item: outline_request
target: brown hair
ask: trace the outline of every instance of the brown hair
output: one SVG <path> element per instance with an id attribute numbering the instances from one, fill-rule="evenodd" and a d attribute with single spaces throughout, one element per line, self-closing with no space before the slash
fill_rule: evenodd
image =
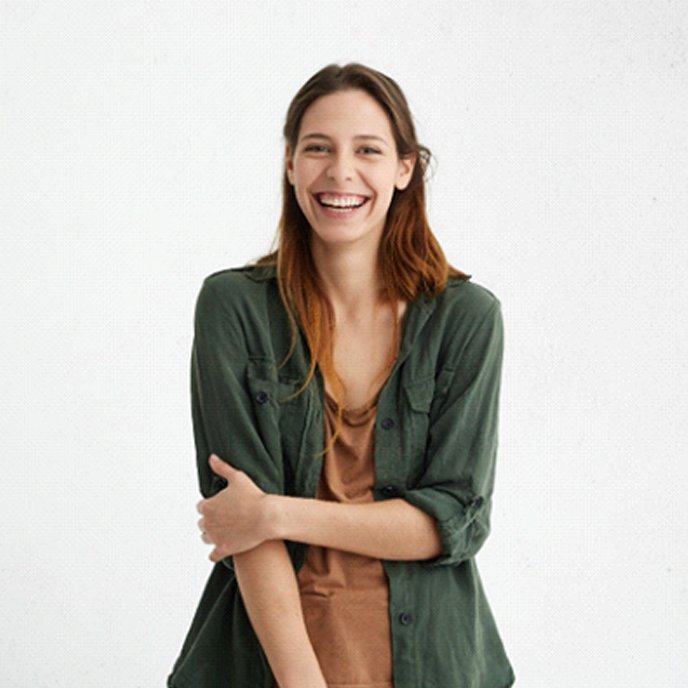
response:
<path id="1" fill-rule="evenodd" d="M 410 182 L 404 190 L 394 190 L 378 252 L 378 265 L 383 284 L 382 299 L 390 305 L 395 315 L 398 300 L 413 301 L 421 292 L 434 296 L 443 291 L 449 276 L 470 276 L 448 264 L 444 254 L 428 223 L 425 206 L 425 177 L 431 158 L 431 151 L 417 141 L 412 115 L 403 92 L 393 79 L 371 68 L 358 63 L 343 65 L 331 64 L 317 72 L 297 92 L 288 109 L 282 134 L 291 151 L 295 150 L 304 113 L 317 98 L 338 91 L 361 89 L 375 98 L 388 115 L 399 159 L 416 153 L 417 159 Z M 309 237 L 310 229 L 287 176 L 285 167 L 282 184 L 282 209 L 278 227 L 277 248 L 256 260 L 255 265 L 271 265 L 276 267 L 279 291 L 290 321 L 291 343 L 282 367 L 292 354 L 297 338 L 297 320 L 301 325 L 311 353 L 310 370 L 298 394 L 306 388 L 319 364 L 323 375 L 331 384 L 338 407 L 336 430 L 326 450 L 331 446 L 341 427 L 343 382 L 334 367 L 333 350 L 334 310 L 322 288 L 310 250 Z M 380 377 L 385 376 L 395 359 L 400 333 L 398 318 L 394 317 L 394 346 Z"/>

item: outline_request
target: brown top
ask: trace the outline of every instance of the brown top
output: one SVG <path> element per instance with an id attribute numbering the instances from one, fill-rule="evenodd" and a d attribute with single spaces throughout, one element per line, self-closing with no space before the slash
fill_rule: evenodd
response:
<path id="1" fill-rule="evenodd" d="M 393 688 L 392 654 L 388 581 L 380 560 L 346 551 L 309 545 L 304 563 L 297 576 L 307 631 L 329 688 Z M 327 452 L 316 494 L 317 499 L 353 503 L 374 502 L 372 490 L 375 478 L 374 455 L 374 429 L 378 395 L 362 408 L 343 410 L 343 425 L 332 449 Z M 326 443 L 334 432 L 337 411 L 336 402 L 326 393 L 325 397 Z"/>

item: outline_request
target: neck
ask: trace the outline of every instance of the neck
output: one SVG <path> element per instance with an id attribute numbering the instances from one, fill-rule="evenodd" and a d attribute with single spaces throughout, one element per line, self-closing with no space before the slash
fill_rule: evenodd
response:
<path id="1" fill-rule="evenodd" d="M 377 268 L 377 253 L 364 246 L 349 245 L 332 247 L 321 242 L 312 242 L 311 248 L 315 265 L 326 293 L 337 313 L 347 316 L 365 315 L 375 312 L 380 304 L 380 295 L 383 284 Z"/>

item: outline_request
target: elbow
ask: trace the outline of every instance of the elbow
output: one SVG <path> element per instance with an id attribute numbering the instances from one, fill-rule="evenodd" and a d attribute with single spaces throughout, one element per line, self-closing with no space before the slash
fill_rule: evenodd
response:
<path id="1" fill-rule="evenodd" d="M 432 524 L 431 523 L 432 535 L 430 538 L 430 543 L 431 551 L 426 558 L 431 560 L 436 559 L 444 554 L 445 548 L 442 536 L 436 519 L 431 518 Z"/>
<path id="2" fill-rule="evenodd" d="M 421 563 L 427 567 L 448 566 L 458 566 L 472 558 L 480 551 L 488 537 L 490 532 L 489 520 L 481 518 L 476 518 L 463 528 L 452 527 L 451 523 L 438 522 L 436 527 L 440 540 L 440 544 L 436 556 Z"/>
<path id="3" fill-rule="evenodd" d="M 458 566 L 476 555 L 488 537 L 490 530 L 491 501 L 489 496 L 475 494 L 465 497 L 428 487 L 409 491 L 403 495 L 405 499 L 425 512 L 428 517 L 432 519 L 433 531 L 431 536 L 426 533 L 425 539 L 426 553 L 428 557 L 434 552 L 435 556 L 431 559 L 421 559 L 420 563 L 425 567 L 448 566 Z"/>

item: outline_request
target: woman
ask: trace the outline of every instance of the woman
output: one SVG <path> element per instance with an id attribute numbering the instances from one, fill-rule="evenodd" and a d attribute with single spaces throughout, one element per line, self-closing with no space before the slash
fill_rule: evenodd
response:
<path id="1" fill-rule="evenodd" d="M 308 80 L 293 99 L 286 118 L 282 217 L 277 249 L 251 265 L 219 271 L 205 278 L 196 305 L 192 366 L 192 413 L 201 493 L 199 526 L 215 564 L 167 686 L 178 688 L 326 688 L 422 688 L 508 688 L 515 679 L 487 601 L 474 558 L 489 533 L 496 450 L 503 335 L 500 302 L 492 292 L 449 265 L 425 218 L 424 178 L 431 153 L 417 141 L 406 99 L 394 80 L 373 69 L 355 63 L 327 66 Z"/>

